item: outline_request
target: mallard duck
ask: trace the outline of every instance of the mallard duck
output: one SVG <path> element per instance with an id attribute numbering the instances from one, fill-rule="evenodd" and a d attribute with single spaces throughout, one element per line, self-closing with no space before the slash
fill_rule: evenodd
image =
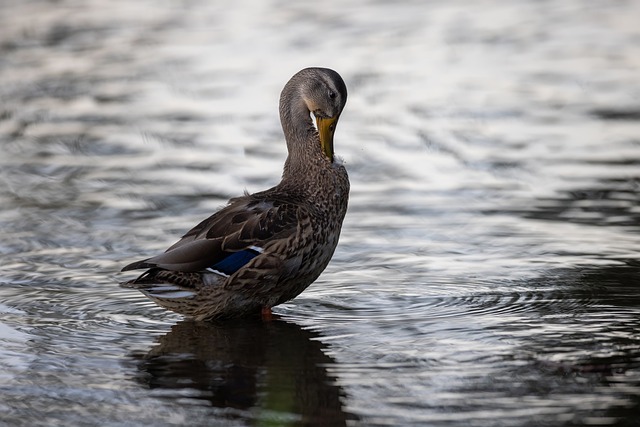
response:
<path id="1" fill-rule="evenodd" d="M 234 198 L 223 208 L 198 224 L 162 254 L 129 264 L 121 270 L 148 269 L 136 279 L 123 283 L 124 287 L 137 289 L 161 306 L 196 320 L 207 320 L 247 316 L 261 313 L 268 316 L 272 307 L 295 298 L 317 279 L 328 264 L 337 245 L 348 202 L 349 184 L 347 172 L 340 159 L 334 156 L 334 132 L 347 98 L 346 85 L 338 73 L 327 68 L 306 68 L 294 75 L 285 86 L 280 96 L 279 111 L 288 151 L 280 184 L 267 190 Z"/>

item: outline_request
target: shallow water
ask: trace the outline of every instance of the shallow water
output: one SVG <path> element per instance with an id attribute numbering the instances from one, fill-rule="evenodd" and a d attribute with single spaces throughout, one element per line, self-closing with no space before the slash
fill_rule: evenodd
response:
<path id="1" fill-rule="evenodd" d="M 640 425 L 640 83 L 640 2 L 426 2 L 328 1 L 321 5 L 238 1 L 225 6 L 199 0 L 179 2 L 29 1 L 7 0 L 0 9 L 0 425 L 408 425 L 459 426 Z M 350 98 L 337 131 L 336 149 L 346 162 L 352 183 L 350 207 L 335 258 L 321 278 L 297 299 L 274 309 L 280 319 L 270 323 L 198 324 L 162 310 L 136 292 L 117 287 L 128 275 L 117 272 L 128 262 L 164 249 L 186 230 L 244 189 L 255 192 L 277 183 L 286 154 L 277 117 L 278 92 L 293 72 L 310 65 L 330 66 L 343 74 Z"/>

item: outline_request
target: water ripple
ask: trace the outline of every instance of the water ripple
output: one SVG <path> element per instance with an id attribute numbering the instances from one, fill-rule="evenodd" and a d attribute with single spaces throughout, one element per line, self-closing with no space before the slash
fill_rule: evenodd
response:
<path id="1" fill-rule="evenodd" d="M 158 425 L 446 425 L 451 426 L 634 425 L 640 407 L 639 272 L 638 146 L 637 41 L 638 2 L 564 3 L 486 1 L 482 3 L 331 1 L 320 8 L 311 3 L 248 3 L 116 1 L 97 8 L 95 2 L 0 1 L 0 258 L 0 422 L 14 425 Z M 349 101 L 336 134 L 335 149 L 345 160 L 352 184 L 349 209 L 335 256 L 321 278 L 298 298 L 273 310 L 280 316 L 273 323 L 194 324 L 161 309 L 136 292 L 119 288 L 120 268 L 130 260 L 159 251 L 243 189 L 256 192 L 277 183 L 286 154 L 277 113 L 278 94 L 286 77 L 312 63 L 337 69 L 349 85 Z"/>

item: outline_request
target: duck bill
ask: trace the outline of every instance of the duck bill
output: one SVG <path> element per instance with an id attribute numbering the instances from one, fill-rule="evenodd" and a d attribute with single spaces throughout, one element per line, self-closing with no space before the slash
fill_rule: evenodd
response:
<path id="1" fill-rule="evenodd" d="M 338 120 L 338 116 L 330 118 L 327 118 L 316 116 L 316 122 L 320 140 L 322 150 L 327 157 L 333 162 L 334 158 L 334 152 L 333 141 L 336 124 Z"/>

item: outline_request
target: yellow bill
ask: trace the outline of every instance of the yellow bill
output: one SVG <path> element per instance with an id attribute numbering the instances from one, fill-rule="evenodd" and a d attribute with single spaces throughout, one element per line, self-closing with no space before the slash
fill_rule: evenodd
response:
<path id="1" fill-rule="evenodd" d="M 333 140 L 336 124 L 338 120 L 339 116 L 327 118 L 316 116 L 316 122 L 321 144 L 321 147 L 326 156 L 333 162 L 334 158 L 334 153 Z"/>

